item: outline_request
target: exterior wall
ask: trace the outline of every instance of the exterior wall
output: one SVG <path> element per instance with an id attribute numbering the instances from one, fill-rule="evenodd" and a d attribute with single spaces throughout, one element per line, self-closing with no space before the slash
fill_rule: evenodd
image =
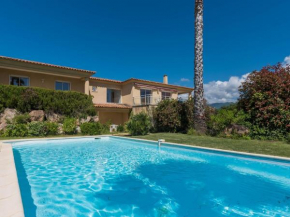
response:
<path id="1" fill-rule="evenodd" d="M 133 83 L 131 83 L 124 85 L 122 88 L 122 103 L 124 104 L 131 105 L 132 107 L 133 103 L 133 94 L 134 88 Z"/>
<path id="2" fill-rule="evenodd" d="M 0 68 L 0 84 L 8 85 L 10 80 L 10 75 L 29 77 L 30 79 L 30 86 L 33 87 L 38 87 L 50 89 L 55 89 L 55 82 L 57 81 L 61 81 L 70 82 L 71 86 L 71 90 L 83 93 L 85 93 L 85 80 L 80 78 L 74 78 L 58 76 L 47 74 L 43 74 L 30 72 L 7 69 Z"/>
<path id="3" fill-rule="evenodd" d="M 93 100 L 94 103 L 98 103 L 102 104 L 107 103 L 107 88 L 112 89 L 121 90 L 121 102 L 122 104 L 126 104 L 132 106 L 134 106 L 134 100 L 137 106 L 141 104 L 140 95 L 140 89 L 135 87 L 133 82 L 125 84 L 124 85 L 112 82 L 106 82 L 94 80 L 91 79 L 90 82 L 89 90 L 90 94 L 94 97 Z M 152 94 L 153 100 L 157 100 L 162 98 L 162 92 L 158 90 L 152 90 Z M 178 93 L 171 93 L 171 97 L 174 99 L 178 99 Z M 91 91 L 94 85 L 97 89 L 96 92 Z"/>
<path id="4" fill-rule="evenodd" d="M 121 84 L 117 84 L 112 82 L 110 83 L 103 82 L 97 81 L 95 81 L 91 79 L 90 82 L 89 87 L 89 91 L 90 93 L 93 97 L 93 103 L 98 104 L 96 103 L 102 104 L 107 103 L 107 89 L 112 89 L 121 90 L 121 103 L 123 103 L 122 91 Z M 96 88 L 96 92 L 93 92 L 93 86 L 97 87 Z"/>
<path id="5" fill-rule="evenodd" d="M 171 93 L 171 97 L 174 99 L 177 99 L 178 97 L 178 93 Z"/>
<path id="6" fill-rule="evenodd" d="M 107 108 L 105 109 L 97 109 L 98 114 L 99 118 L 99 121 L 103 124 L 104 124 L 109 121 L 113 124 L 120 125 L 122 125 L 129 120 L 130 110 L 128 109 L 111 109 Z"/>

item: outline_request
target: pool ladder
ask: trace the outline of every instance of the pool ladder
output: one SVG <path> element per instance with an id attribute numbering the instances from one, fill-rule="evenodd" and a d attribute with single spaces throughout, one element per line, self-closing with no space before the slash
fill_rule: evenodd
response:
<path id="1" fill-rule="evenodd" d="M 159 147 L 162 145 L 160 144 L 166 141 L 163 139 L 159 139 L 158 142 L 158 147 Z"/>

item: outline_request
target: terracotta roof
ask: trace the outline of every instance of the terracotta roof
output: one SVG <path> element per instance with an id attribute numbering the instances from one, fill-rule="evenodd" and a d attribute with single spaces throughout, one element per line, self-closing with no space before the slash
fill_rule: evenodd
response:
<path id="1" fill-rule="evenodd" d="M 111 103 L 106 103 L 104 104 L 94 104 L 95 107 L 102 108 L 115 108 L 126 109 L 130 109 L 133 107 L 125 104 Z"/>
<path id="2" fill-rule="evenodd" d="M 90 77 L 90 79 L 94 80 L 105 81 L 118 83 L 122 83 L 122 81 L 109 79 L 94 77 Z"/>
<path id="3" fill-rule="evenodd" d="M 72 68 L 73 67 L 68 67 L 56 65 L 45 63 L 33 61 L 26 60 L 15 58 L 8 57 L 2 56 L 0 56 L 0 59 L 11 60 L 25 63 L 29 63 L 33 64 L 46 66 L 58 68 L 62 69 L 66 69 L 71 70 L 83 72 L 93 74 L 95 74 L 95 71 L 92 71 L 80 69 Z"/>
<path id="4" fill-rule="evenodd" d="M 134 81 L 145 82 L 158 85 L 170 86 L 171 87 L 182 88 L 190 90 L 192 90 L 193 92 L 194 88 L 187 87 L 176 85 L 169 84 L 165 84 L 161 82 L 158 82 L 146 80 L 134 78 L 131 78 L 126 80 L 122 83 L 129 81 L 132 81 L 130 80 Z"/>
<path id="5" fill-rule="evenodd" d="M 193 91 L 194 89 L 195 88 L 186 87 L 177 85 L 167 84 L 166 84 L 159 82 L 152 81 L 140 79 L 135 78 L 131 78 L 124 81 L 115 80 L 102 78 L 94 77 L 90 77 L 90 79 L 94 80 L 103 81 L 112 82 L 122 84 L 129 81 L 133 81 L 144 82 L 152 84 L 165 86 L 179 88 L 187 89 Z"/>

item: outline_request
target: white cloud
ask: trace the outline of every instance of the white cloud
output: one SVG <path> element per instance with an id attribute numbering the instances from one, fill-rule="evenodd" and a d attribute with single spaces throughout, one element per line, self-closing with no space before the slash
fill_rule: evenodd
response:
<path id="1" fill-rule="evenodd" d="M 180 81 L 183 82 L 189 82 L 190 80 L 186 78 L 181 78 Z"/>
<path id="2" fill-rule="evenodd" d="M 286 56 L 288 57 L 285 57 L 283 64 L 285 67 L 287 64 L 290 65 L 290 56 Z"/>
<path id="3" fill-rule="evenodd" d="M 231 102 L 235 102 L 239 96 L 239 92 L 238 89 L 242 82 L 244 82 L 249 74 L 250 73 L 246 74 L 241 77 L 233 76 L 227 81 L 213 81 L 206 84 L 204 84 L 205 97 L 209 104 L 210 103 L 216 103 Z"/>

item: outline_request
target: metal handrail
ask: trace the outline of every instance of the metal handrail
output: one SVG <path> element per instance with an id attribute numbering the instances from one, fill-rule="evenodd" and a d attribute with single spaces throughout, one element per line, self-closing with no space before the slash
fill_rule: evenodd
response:
<path id="1" fill-rule="evenodd" d="M 151 95 L 145 95 L 147 96 L 133 97 L 133 105 L 156 105 L 161 101 L 167 99 L 171 99 L 171 97 L 154 97 Z"/>

